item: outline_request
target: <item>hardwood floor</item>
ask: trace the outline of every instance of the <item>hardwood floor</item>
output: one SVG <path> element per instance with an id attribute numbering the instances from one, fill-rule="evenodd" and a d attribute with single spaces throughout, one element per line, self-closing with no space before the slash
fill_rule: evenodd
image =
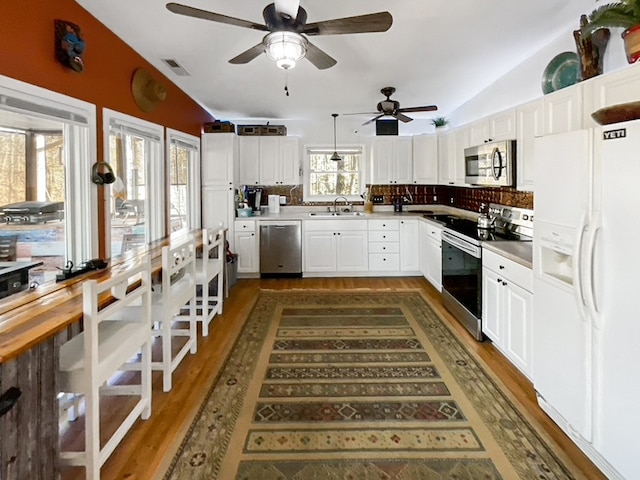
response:
<path id="1" fill-rule="evenodd" d="M 225 359 L 251 310 L 260 290 L 313 289 L 344 290 L 356 289 L 379 290 L 419 290 L 449 323 L 472 353 L 484 361 L 511 393 L 514 399 L 525 407 L 533 421 L 541 425 L 542 431 L 556 442 L 562 451 L 582 472 L 587 479 L 602 479 L 606 478 L 537 406 L 532 385 L 488 342 L 476 342 L 451 316 L 442 306 L 438 293 L 426 280 L 416 277 L 402 278 L 339 278 L 239 280 L 231 290 L 230 297 L 224 302 L 224 313 L 212 322 L 209 337 L 199 337 L 198 352 L 194 355 L 188 355 L 174 373 L 174 386 L 171 392 L 162 393 L 162 383 L 159 373 L 154 374 L 153 409 L 151 418 L 146 421 L 138 421 L 102 469 L 102 479 L 145 479 L 162 478 L 165 468 L 170 462 L 210 386 L 215 380 Z M 63 469 L 62 480 L 72 480 L 83 478 L 83 469 Z"/>

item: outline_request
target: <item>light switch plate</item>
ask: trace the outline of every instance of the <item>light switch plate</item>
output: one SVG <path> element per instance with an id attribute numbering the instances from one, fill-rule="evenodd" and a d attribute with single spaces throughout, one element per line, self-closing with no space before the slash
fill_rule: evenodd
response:
<path id="1" fill-rule="evenodd" d="M 279 204 L 282 205 L 286 205 L 286 196 L 279 196 Z"/>

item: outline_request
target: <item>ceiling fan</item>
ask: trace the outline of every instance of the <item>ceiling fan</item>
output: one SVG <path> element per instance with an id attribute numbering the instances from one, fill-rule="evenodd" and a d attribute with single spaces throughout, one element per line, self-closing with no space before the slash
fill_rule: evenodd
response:
<path id="1" fill-rule="evenodd" d="M 377 112 L 367 113 L 346 114 L 349 115 L 377 115 L 363 124 L 363 125 L 367 125 L 385 116 L 391 116 L 405 123 L 414 120 L 403 113 L 436 111 L 438 106 L 434 105 L 402 108 L 401 109 L 398 101 L 390 99 L 390 96 L 397 90 L 393 87 L 385 87 L 381 89 L 381 93 L 387 98 L 377 104 Z"/>
<path id="2" fill-rule="evenodd" d="M 212 12 L 176 3 L 167 3 L 166 7 L 173 13 L 266 32 L 270 32 L 264 37 L 263 41 L 231 59 L 228 63 L 237 64 L 246 64 L 264 52 L 277 63 L 280 68 L 286 69 L 293 68 L 295 62 L 305 57 L 319 69 L 329 68 L 337 64 L 336 60 L 310 42 L 305 36 L 379 32 L 387 31 L 391 27 L 393 19 L 389 12 L 382 12 L 310 23 L 307 23 L 307 14 L 304 8 L 299 6 L 299 0 L 276 0 L 264 8 L 263 13 L 265 25 Z"/>

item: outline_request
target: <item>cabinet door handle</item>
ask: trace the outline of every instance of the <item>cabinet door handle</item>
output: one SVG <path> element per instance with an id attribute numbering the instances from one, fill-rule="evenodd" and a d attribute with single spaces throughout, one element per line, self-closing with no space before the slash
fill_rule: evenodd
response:
<path id="1" fill-rule="evenodd" d="M 256 234 L 252 233 L 251 236 L 254 236 Z"/>
<path id="2" fill-rule="evenodd" d="M 501 279 L 497 279 L 497 283 L 500 284 L 502 284 L 502 280 Z"/>
<path id="3" fill-rule="evenodd" d="M 503 270 L 505 268 L 502 264 L 501 266 L 500 264 L 499 269 Z"/>
<path id="4" fill-rule="evenodd" d="M 506 281 L 505 283 L 503 280 L 503 286 L 507 286 L 508 285 Z"/>

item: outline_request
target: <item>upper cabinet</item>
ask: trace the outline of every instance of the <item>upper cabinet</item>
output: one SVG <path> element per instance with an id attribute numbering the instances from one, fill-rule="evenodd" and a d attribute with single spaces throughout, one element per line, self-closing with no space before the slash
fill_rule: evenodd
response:
<path id="1" fill-rule="evenodd" d="M 456 185 L 460 186 L 465 185 L 464 156 L 464 150 L 470 146 L 469 139 L 469 128 L 466 126 L 462 126 L 439 135 L 438 144 L 438 166 L 439 184 L 446 185 Z"/>
<path id="2" fill-rule="evenodd" d="M 206 133 L 202 135 L 202 164 L 201 173 L 203 186 L 226 186 L 233 185 L 234 181 L 234 168 L 237 149 L 236 137 L 235 133 Z"/>
<path id="3" fill-rule="evenodd" d="M 438 184 L 438 139 L 437 135 L 431 134 L 426 135 L 413 136 L 413 184 Z"/>
<path id="4" fill-rule="evenodd" d="M 283 136 L 239 136 L 240 183 L 248 185 L 296 185 L 300 183 L 300 176 L 299 141 L 297 137 Z"/>
<path id="5" fill-rule="evenodd" d="M 376 184 L 409 184 L 413 182 L 412 167 L 412 137 L 408 136 L 378 136 L 371 139 L 371 183 Z"/>
<path id="6" fill-rule="evenodd" d="M 578 84 L 543 96 L 544 104 L 544 134 L 548 135 L 567 132 L 577 130 L 582 128 L 582 108 L 583 104 L 582 93 L 582 85 Z"/>
<path id="7" fill-rule="evenodd" d="M 244 185 L 260 185 L 260 136 L 239 136 L 239 184 Z"/>
<path id="8" fill-rule="evenodd" d="M 534 138 L 543 135 L 544 127 L 544 100 L 540 98 L 516 108 L 517 123 L 516 148 L 516 168 L 517 190 L 533 191 L 534 183 L 534 171 L 533 158 Z"/>
<path id="9" fill-rule="evenodd" d="M 636 101 L 640 98 L 640 64 L 636 63 L 627 67 L 605 75 L 601 75 L 594 77 L 588 81 L 583 83 L 583 87 L 584 109 L 583 114 L 585 127 L 592 127 L 597 125 L 590 115 L 599 109 L 613 105 Z"/>
<path id="10" fill-rule="evenodd" d="M 516 138 L 516 109 L 508 109 L 508 110 L 488 116 L 469 125 L 469 142 L 470 146 L 475 146 L 494 141 L 509 140 Z"/>

